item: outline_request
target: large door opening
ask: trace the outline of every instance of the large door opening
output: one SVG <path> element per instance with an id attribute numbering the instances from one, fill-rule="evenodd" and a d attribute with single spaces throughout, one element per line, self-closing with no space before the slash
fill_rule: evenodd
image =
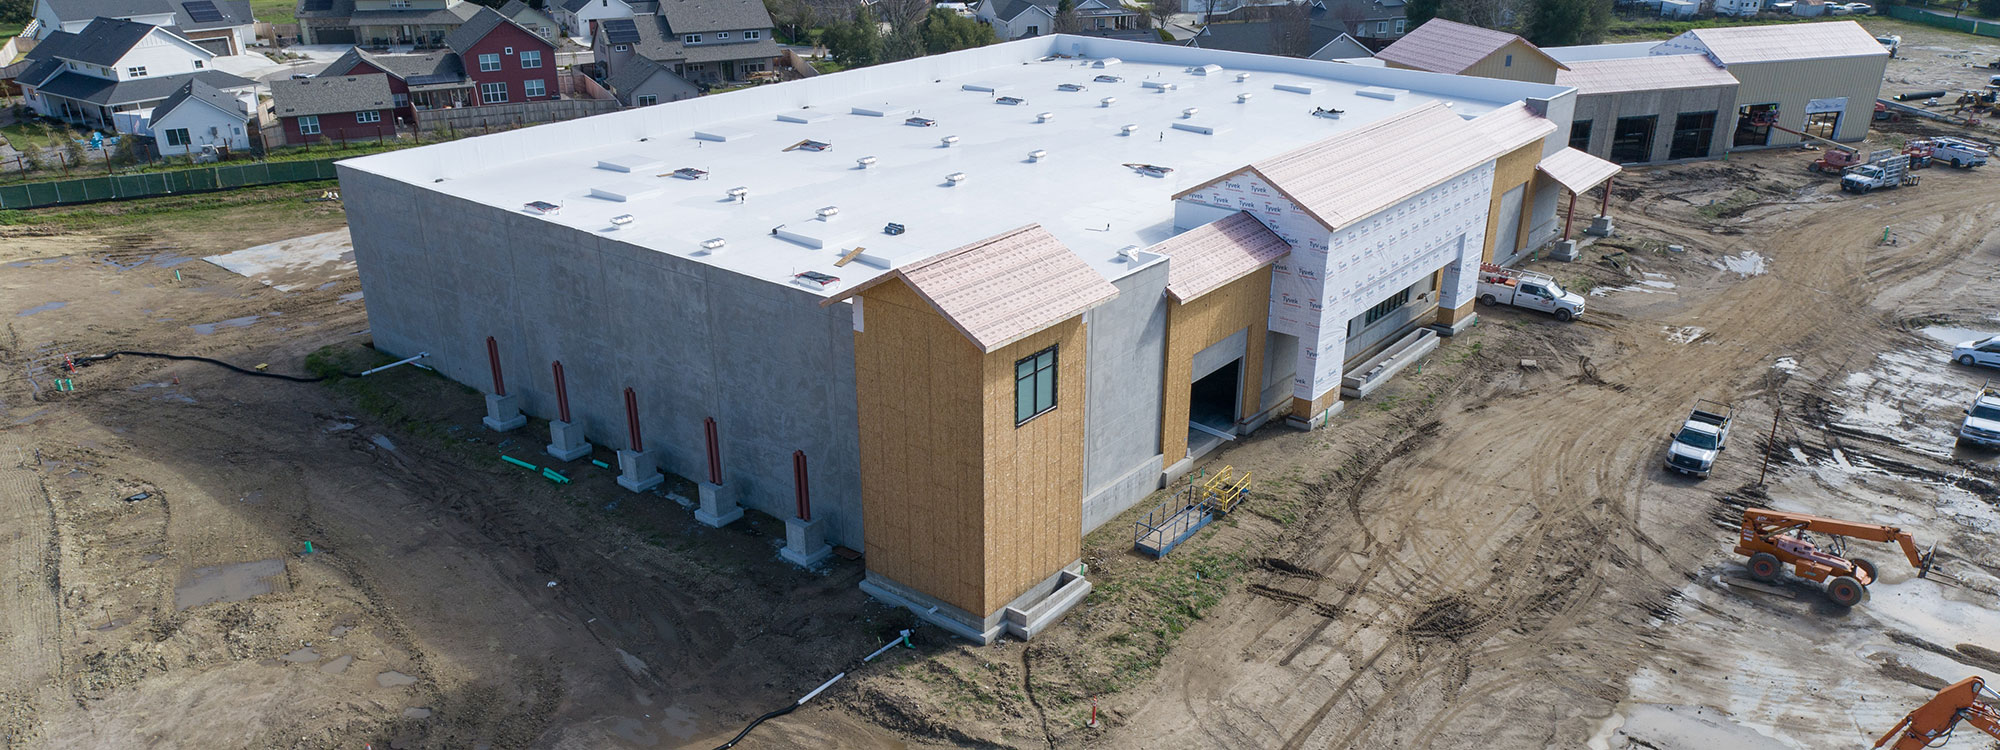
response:
<path id="1" fill-rule="evenodd" d="M 1682 113 L 1678 114 L 1668 156 L 1669 159 L 1684 159 L 1705 157 L 1709 155 L 1710 145 L 1714 135 L 1716 112 Z"/>
<path id="2" fill-rule="evenodd" d="M 1647 116 L 1619 118 L 1616 122 L 1610 154 L 1610 160 L 1620 164 L 1627 164 L 1651 161 L 1657 116 Z"/>
<path id="3" fill-rule="evenodd" d="M 1188 454 L 1192 457 L 1199 457 L 1226 441 L 1234 439 L 1239 406 L 1241 402 L 1241 379 L 1242 359 L 1238 358 L 1194 382 L 1190 389 Z"/>

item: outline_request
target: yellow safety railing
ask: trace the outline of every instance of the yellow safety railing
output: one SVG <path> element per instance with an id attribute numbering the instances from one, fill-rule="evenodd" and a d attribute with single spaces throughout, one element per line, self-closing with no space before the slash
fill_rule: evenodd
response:
<path id="1" fill-rule="evenodd" d="M 1214 512 L 1226 514 L 1247 498 L 1251 472 L 1236 473 L 1232 466 L 1224 466 L 1205 480 L 1201 487 L 1202 502 Z"/>

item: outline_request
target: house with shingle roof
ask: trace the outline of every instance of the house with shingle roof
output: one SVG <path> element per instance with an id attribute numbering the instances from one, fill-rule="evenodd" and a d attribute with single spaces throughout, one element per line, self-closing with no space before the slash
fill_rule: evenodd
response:
<path id="1" fill-rule="evenodd" d="M 102 17 L 166 27 L 218 55 L 242 54 L 255 42 L 254 19 L 248 0 L 35 0 L 34 17 L 39 22 L 35 33 L 38 39 L 56 32 L 78 33 L 94 19 Z"/>
<path id="2" fill-rule="evenodd" d="M 286 144 L 312 143 L 324 139 L 346 142 L 350 140 L 370 140 L 395 136 L 394 99 L 385 74 L 325 76 L 276 82 L 271 85 L 272 112 L 281 123 Z"/>
<path id="3" fill-rule="evenodd" d="M 376 47 L 394 45 L 441 46 L 450 33 L 471 19 L 483 6 L 464 0 L 297 0 L 295 14 L 299 21 L 301 44 L 357 44 Z"/>
<path id="4" fill-rule="evenodd" d="M 562 28 L 562 32 L 570 37 L 591 38 L 597 24 L 610 19 L 631 18 L 635 16 L 635 9 L 625 0 L 561 0 L 561 2 L 552 2 L 545 6 Z"/>
<path id="5" fill-rule="evenodd" d="M 1004 41 L 1032 36 L 1056 33 L 1055 19 L 1061 4 L 1055 0 L 980 0 L 973 17 L 992 26 L 999 40 Z M 1079 0 L 1074 5 L 1080 24 L 1079 33 L 1138 29 L 1142 13 L 1115 0 Z"/>
<path id="6" fill-rule="evenodd" d="M 191 80 L 153 109 L 150 125 L 159 153 L 163 156 L 178 156 L 199 152 L 205 147 L 238 151 L 250 149 L 257 96 L 253 92 L 229 93 L 196 79 Z"/>
<path id="7" fill-rule="evenodd" d="M 605 80 L 617 91 L 614 81 L 633 79 L 637 74 L 622 70 L 632 58 L 645 58 L 695 86 L 715 86 L 748 79 L 754 73 L 773 70 L 782 49 L 773 41 L 771 16 L 759 0 L 663 0 L 657 14 L 600 22 L 592 46 L 605 69 Z M 627 92 L 618 92 L 622 100 Z"/>
<path id="8" fill-rule="evenodd" d="M 200 80 L 216 89 L 236 94 L 254 89 L 254 82 L 212 68 L 213 53 L 165 27 L 127 20 L 96 18 L 76 33 L 59 31 L 49 34 L 26 56 L 29 63 L 15 79 L 22 88 L 25 101 L 36 114 L 90 127 L 144 135 L 150 111 L 192 80 Z"/>
<path id="9" fill-rule="evenodd" d="M 553 43 L 560 33 L 560 25 L 549 14 L 530 6 L 521 0 L 509 0 L 497 11 L 502 15 Z"/>
<path id="10" fill-rule="evenodd" d="M 414 122 L 421 111 L 555 99 L 560 88 L 552 43 L 531 29 L 490 8 L 482 8 L 443 40 L 443 49 L 406 54 L 378 54 L 359 48 L 351 49 L 326 68 L 320 76 L 381 74 L 387 77 L 399 120 Z"/>

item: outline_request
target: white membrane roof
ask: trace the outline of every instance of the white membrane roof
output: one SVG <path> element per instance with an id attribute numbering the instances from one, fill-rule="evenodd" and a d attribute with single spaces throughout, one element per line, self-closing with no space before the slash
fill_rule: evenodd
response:
<path id="1" fill-rule="evenodd" d="M 1173 194 L 1246 166 L 1402 111 L 1441 101 L 1468 118 L 1528 98 L 1555 98 L 1567 88 L 1132 42 L 1056 35 L 345 161 L 341 165 L 523 215 L 523 204 L 542 200 L 562 208 L 535 219 L 830 296 L 899 266 L 1036 222 L 1109 280 L 1144 264 L 1118 258 L 1121 248 L 1152 245 L 1173 235 Z M 1393 172 L 1408 159 L 1386 152 L 1379 161 L 1352 163 L 1352 170 Z M 1450 148 L 1412 132 L 1408 149 Z M 839 278 L 825 285 L 795 279 L 808 270 Z M 1398 91 L 1392 100 L 1356 95 L 1370 87 Z M 704 179 L 682 179 L 672 172 L 686 166 L 708 172 Z M 1344 110 L 1337 120 L 1312 115 L 1315 106 Z M 832 145 L 828 149 L 788 148 L 809 140 Z M 1209 63 L 1223 66 L 1202 76 L 1187 69 Z M 912 115 L 937 122 L 928 128 L 904 123 Z M 1170 167 L 1163 175 L 1127 165 Z M 905 225 L 901 235 L 884 233 L 888 223 Z M 646 168 L 618 173 L 599 164 Z M 1094 66 L 1101 57 L 1121 60 L 1102 69 Z M 1082 84 L 1083 91 L 1058 91 L 1060 84 Z M 728 195 L 739 186 L 747 191 L 741 202 Z M 1309 86 L 1311 95 L 1279 90 Z M 726 132 L 727 141 L 696 136 Z"/>

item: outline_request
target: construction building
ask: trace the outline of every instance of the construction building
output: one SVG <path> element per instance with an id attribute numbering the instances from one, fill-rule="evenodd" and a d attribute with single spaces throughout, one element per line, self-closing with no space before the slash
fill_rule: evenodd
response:
<path id="1" fill-rule="evenodd" d="M 1404 353 L 1471 324 L 1478 264 L 1513 259 L 1553 238 L 1560 190 L 1587 191 L 1616 168 L 1567 148 L 1574 92 L 1563 87 L 1058 34 L 345 161 L 339 170 L 376 347 L 489 392 L 489 427 L 518 429 L 526 414 L 551 420 L 549 453 L 574 460 L 595 445 L 618 451 L 621 485 L 638 490 L 658 484 L 660 468 L 699 482 L 701 521 L 722 525 L 746 507 L 787 520 L 786 559 L 811 564 L 833 543 L 865 553 L 865 590 L 972 640 L 1032 635 L 1087 592 L 1080 538 L 1187 471 L 1199 456 L 1274 419 L 1310 429 L 1402 367 Z"/>

